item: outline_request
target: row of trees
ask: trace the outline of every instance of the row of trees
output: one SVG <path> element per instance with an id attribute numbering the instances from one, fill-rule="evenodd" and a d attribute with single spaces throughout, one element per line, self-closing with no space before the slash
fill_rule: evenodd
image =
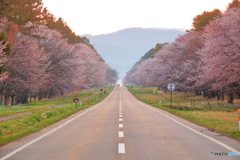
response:
<path id="1" fill-rule="evenodd" d="M 154 86 L 165 89 L 169 83 L 174 83 L 177 87 L 178 90 L 185 91 L 194 89 L 194 90 L 202 93 L 205 92 L 213 92 L 218 96 L 219 100 L 225 92 L 229 97 L 228 103 L 233 103 L 233 95 L 234 93 L 240 96 L 240 18 L 240 2 L 237 0 L 233 0 L 233 2 L 229 4 L 226 12 L 222 13 L 217 10 L 210 12 L 205 12 L 201 15 L 199 15 L 194 18 L 193 29 L 175 39 L 175 41 L 166 45 L 155 53 L 153 58 L 150 58 L 134 66 L 127 74 L 124 79 L 124 83 L 141 85 L 146 86 Z"/>
<path id="2" fill-rule="evenodd" d="M 56 20 L 47 10 L 41 7 L 42 4 L 40 0 L 11 0 L 4 0 L 0 7 L 4 9 L 0 11 L 0 98 L 2 105 L 12 105 L 20 103 L 26 103 L 32 98 L 36 98 L 40 99 L 45 98 L 51 98 L 57 95 L 64 93 L 64 86 L 68 86 L 68 90 L 78 90 L 83 88 L 116 83 L 118 77 L 117 72 L 108 65 L 104 61 L 86 38 L 82 38 L 74 34 L 63 20 L 61 19 Z M 3 12 L 8 9 L 9 12 Z M 6 6 L 12 6 L 9 8 Z"/>

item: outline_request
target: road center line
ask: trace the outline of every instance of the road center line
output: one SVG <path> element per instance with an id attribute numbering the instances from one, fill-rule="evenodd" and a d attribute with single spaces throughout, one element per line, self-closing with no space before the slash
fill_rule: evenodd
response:
<path id="1" fill-rule="evenodd" d="M 122 108 L 121 95 L 121 90 L 120 92 L 120 101 L 119 108 L 119 112 L 122 113 Z"/>
<path id="2" fill-rule="evenodd" d="M 105 99 L 105 100 L 92 107 L 91 107 L 84 112 L 69 120 L 63 124 L 55 128 L 39 137 L 35 139 L 20 147 L 13 151 L 1 158 L 0 159 L 0 160 L 4 160 L 12 156 L 18 152 L 29 146 L 34 143 L 42 139 L 48 135 L 52 133 L 66 125 L 72 121 L 76 119 L 90 111 L 96 108 L 101 104 L 108 100 L 111 96 L 113 92 Z"/>
<path id="3" fill-rule="evenodd" d="M 118 146 L 118 153 L 125 153 L 125 144 L 123 143 L 119 143 Z"/>
<path id="4" fill-rule="evenodd" d="M 123 128 L 123 124 L 119 124 L 119 128 Z"/>
<path id="5" fill-rule="evenodd" d="M 119 137 L 124 137 L 124 132 L 123 131 L 119 131 Z"/>
<path id="6" fill-rule="evenodd" d="M 132 99 L 133 99 L 144 106 L 152 110 L 157 112 L 162 115 L 171 120 L 188 129 L 196 133 L 197 134 L 198 134 L 216 143 L 229 150 L 233 152 L 239 153 L 237 154 L 240 155 L 240 152 L 233 148 L 219 141 L 215 140 L 215 139 L 208 136 L 186 125 L 172 118 L 158 110 L 151 107 L 142 102 L 141 102 L 131 95 Z"/>

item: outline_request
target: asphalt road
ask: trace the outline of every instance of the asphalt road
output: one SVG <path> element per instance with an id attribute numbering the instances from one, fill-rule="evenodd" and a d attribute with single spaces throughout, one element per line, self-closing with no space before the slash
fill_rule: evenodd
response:
<path id="1" fill-rule="evenodd" d="M 226 154 L 240 154 L 240 142 L 211 131 L 205 128 L 182 119 L 167 112 L 149 106 L 138 101 L 127 91 L 125 87 L 115 87 L 114 91 L 102 102 L 85 110 L 71 116 L 38 132 L 4 146 L 0 148 L 0 160 L 8 159 L 9 160 L 201 160 L 224 159 L 239 160 L 240 156 L 226 156 Z"/>

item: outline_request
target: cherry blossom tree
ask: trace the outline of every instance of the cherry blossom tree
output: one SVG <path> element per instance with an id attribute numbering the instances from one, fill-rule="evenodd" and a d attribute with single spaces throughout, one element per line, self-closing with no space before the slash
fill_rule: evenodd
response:
<path id="1" fill-rule="evenodd" d="M 166 45 L 154 55 L 154 58 L 147 59 L 141 63 L 134 69 L 135 71 L 131 75 L 127 75 L 126 79 L 129 78 L 137 84 L 140 84 L 146 86 L 155 86 L 161 88 L 166 89 L 168 83 L 173 83 L 177 85 L 179 90 L 180 89 L 184 90 L 190 88 L 194 85 L 195 81 L 194 77 L 199 73 L 197 69 L 197 65 L 200 61 L 200 57 L 197 53 L 198 50 L 202 48 L 201 37 L 202 33 L 193 31 L 181 36 L 180 36 L 173 42 L 168 45 Z"/>
<path id="2" fill-rule="evenodd" d="M 8 39 L 12 46 L 12 50 L 9 56 L 4 53 L 7 44 L 0 41 L 0 65 L 6 64 L 4 71 L 0 78 L 1 88 L 1 94 L 4 95 L 4 105 L 12 105 L 16 103 L 26 103 L 31 95 L 37 95 L 39 99 L 53 97 L 64 92 L 64 86 L 69 86 L 69 90 L 77 90 L 83 88 L 97 86 L 112 83 L 117 80 L 116 76 L 117 76 L 116 72 L 103 61 L 101 57 L 91 45 L 81 43 L 69 44 L 68 40 L 64 38 L 60 32 L 41 25 L 37 25 L 30 22 L 26 24 L 24 29 L 19 31 L 18 25 L 12 24 L 9 26 Z M 2 78 L 7 77 L 9 75 L 8 80 Z"/>
<path id="3" fill-rule="evenodd" d="M 118 79 L 118 75 L 117 71 L 112 68 L 108 65 L 106 64 L 107 69 L 106 72 L 106 76 L 107 84 L 116 84 L 116 83 Z"/>
<path id="4" fill-rule="evenodd" d="M 0 82 L 1 82 L 8 77 L 9 73 L 5 72 L 6 73 L 2 73 L 4 66 L 6 63 L 8 59 L 8 53 L 10 50 L 10 45 L 7 41 L 7 39 L 6 35 L 5 30 L 7 26 L 7 19 L 0 19 Z"/>
<path id="5" fill-rule="evenodd" d="M 38 44 L 37 44 L 28 37 L 18 32 L 17 36 L 18 40 L 17 42 L 13 44 L 13 49 L 10 55 L 4 71 L 10 73 L 8 79 L 2 82 L 3 90 L 3 95 L 4 93 L 6 99 L 10 97 L 11 97 L 11 105 L 13 105 L 15 95 L 18 99 L 19 101 L 19 99 L 23 97 L 27 97 L 27 94 L 33 92 L 37 92 L 42 82 L 43 72 L 40 61 L 43 52 L 40 48 L 39 50 Z M 7 99 L 6 102 L 8 102 Z"/>
<path id="6" fill-rule="evenodd" d="M 203 64 L 201 68 L 202 73 L 199 77 L 200 81 L 199 84 L 206 84 L 207 82 L 209 88 L 213 90 L 218 90 L 222 89 L 226 91 L 231 95 L 234 92 L 240 96 L 240 32 L 239 34 L 240 26 L 240 9 L 233 8 L 225 13 L 224 16 L 213 21 L 205 28 L 204 38 L 205 38 L 204 44 L 204 48 L 200 52 L 202 59 Z M 229 103 L 233 103 L 232 97 Z"/>

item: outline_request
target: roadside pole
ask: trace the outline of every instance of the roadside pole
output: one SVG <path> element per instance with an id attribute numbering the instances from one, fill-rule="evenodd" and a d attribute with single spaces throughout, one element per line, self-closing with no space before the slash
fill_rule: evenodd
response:
<path id="1" fill-rule="evenodd" d="M 161 102 L 163 101 L 159 100 L 159 106 L 163 103 Z"/>
<path id="2" fill-rule="evenodd" d="M 78 98 L 74 98 L 73 101 L 76 105 L 76 109 L 77 107 L 78 109 L 77 104 L 79 101 L 79 99 Z"/>
<path id="3" fill-rule="evenodd" d="M 170 104 L 172 108 L 172 91 L 174 91 L 175 87 L 176 86 L 172 83 L 170 83 L 170 85 L 169 83 L 167 87 L 170 92 Z"/>
<path id="4" fill-rule="evenodd" d="M 82 101 L 78 102 L 80 103 L 80 107 L 82 107 Z"/>
<path id="5" fill-rule="evenodd" d="M 240 131 L 240 109 L 237 110 L 238 114 L 238 124 L 239 126 L 238 125 L 239 129 L 239 133 Z"/>
<path id="6" fill-rule="evenodd" d="M 65 91 L 66 90 L 65 94 L 66 92 L 66 98 L 68 102 L 68 92 L 69 86 L 65 85 L 67 86 L 64 86 Z"/>

